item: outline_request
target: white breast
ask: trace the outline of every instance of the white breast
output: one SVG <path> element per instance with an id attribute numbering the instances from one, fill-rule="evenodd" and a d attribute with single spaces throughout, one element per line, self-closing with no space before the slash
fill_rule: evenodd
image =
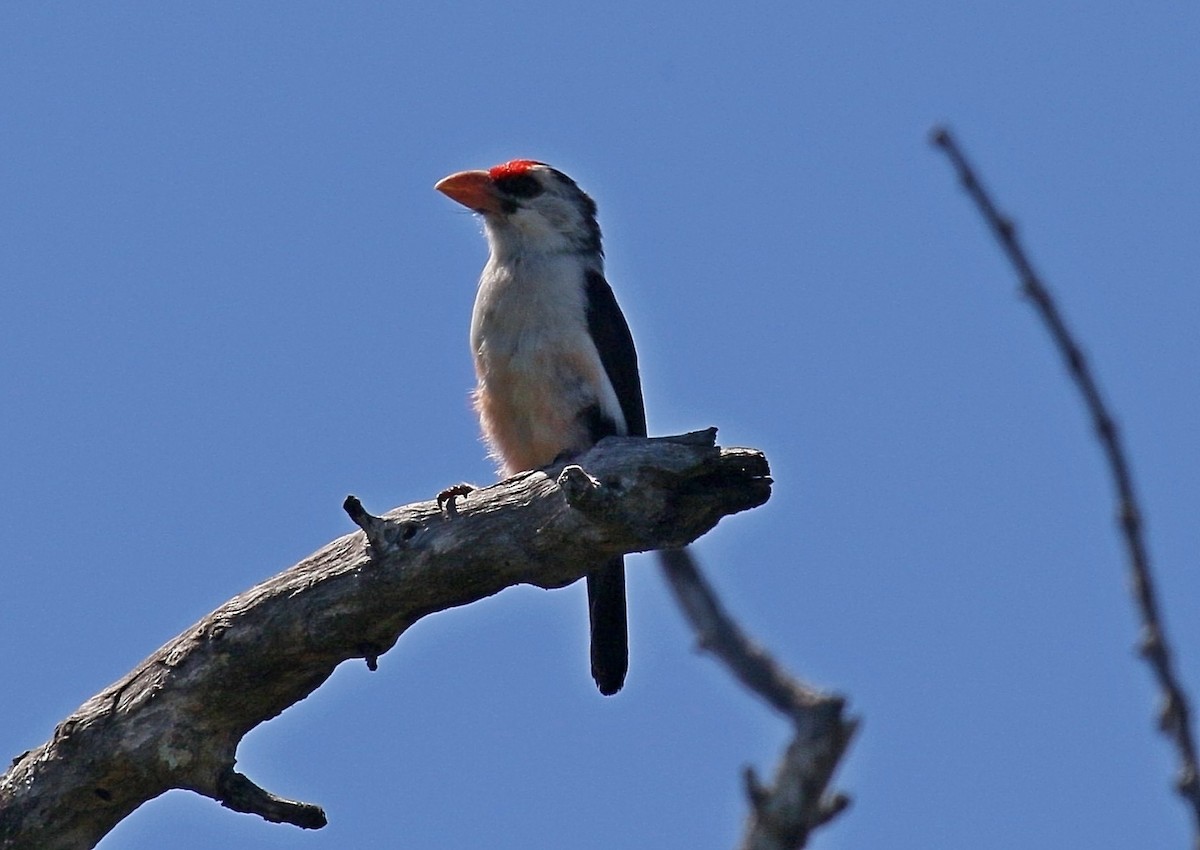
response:
<path id="1" fill-rule="evenodd" d="M 472 317 L 471 340 L 478 382 L 474 400 L 491 452 L 507 475 L 547 465 L 561 455 L 578 453 L 589 447 L 592 438 L 580 414 L 595 404 L 625 432 L 624 417 L 587 328 L 583 265 L 575 254 L 517 258 L 500 264 L 490 259 L 482 274 Z"/>

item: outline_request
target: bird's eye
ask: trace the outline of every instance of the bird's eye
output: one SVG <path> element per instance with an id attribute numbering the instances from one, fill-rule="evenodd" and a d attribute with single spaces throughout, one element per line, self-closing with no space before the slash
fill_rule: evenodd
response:
<path id="1" fill-rule="evenodd" d="M 535 197 L 541 194 L 545 190 L 538 179 L 528 174 L 518 174 L 504 177 L 496 181 L 496 188 L 509 197 L 525 199 Z"/>

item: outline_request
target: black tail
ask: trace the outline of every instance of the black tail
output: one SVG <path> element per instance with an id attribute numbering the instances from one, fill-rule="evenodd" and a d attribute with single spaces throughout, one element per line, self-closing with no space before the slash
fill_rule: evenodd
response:
<path id="1" fill-rule="evenodd" d="M 607 696 L 615 694 L 622 688 L 628 668 L 628 641 L 625 581 L 623 558 L 617 558 L 586 577 L 588 597 L 590 630 L 590 650 L 592 675 L 601 693 Z"/>

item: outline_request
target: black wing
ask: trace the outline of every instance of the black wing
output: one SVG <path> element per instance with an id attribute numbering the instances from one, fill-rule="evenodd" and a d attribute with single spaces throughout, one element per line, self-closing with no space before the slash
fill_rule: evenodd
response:
<path id="1" fill-rule="evenodd" d="M 609 285 L 602 274 L 594 269 L 586 272 L 586 318 L 589 332 L 599 352 L 602 364 L 613 387 L 626 422 L 627 431 L 630 436 L 647 436 L 646 420 L 636 352 L 630 330 Z"/>

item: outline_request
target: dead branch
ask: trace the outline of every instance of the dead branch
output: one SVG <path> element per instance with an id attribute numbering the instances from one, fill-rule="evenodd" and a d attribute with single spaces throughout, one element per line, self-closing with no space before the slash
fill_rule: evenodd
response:
<path id="1" fill-rule="evenodd" d="M 1143 627 L 1138 650 L 1147 663 L 1163 695 L 1159 719 L 1160 729 L 1174 744 L 1181 762 L 1176 788 L 1193 812 L 1195 846 L 1200 849 L 1200 775 L 1187 698 L 1174 668 L 1173 654 L 1162 622 L 1142 522 L 1142 512 L 1135 494 L 1131 468 L 1118 429 L 1080 346 L 1067 327 L 1053 297 L 1033 267 L 1017 237 L 1013 221 L 1001 214 L 952 136 L 945 128 L 935 128 L 931 136 L 932 143 L 944 151 L 956 170 L 961 183 L 974 202 L 1021 280 L 1021 292 L 1033 302 L 1083 399 L 1112 476 L 1118 504 L 1118 521 L 1126 547 L 1135 604 Z"/>
<path id="2" fill-rule="evenodd" d="M 695 434 L 656 439 L 609 438 L 568 466 L 527 473 L 460 498 L 453 514 L 432 501 L 414 503 L 374 518 L 353 498 L 345 509 L 363 530 L 338 539 L 289 569 L 235 597 L 156 651 L 133 671 L 92 698 L 58 726 L 49 742 L 16 758 L 0 781 L 0 847 L 60 850 L 90 848 L 139 805 L 173 788 L 190 789 L 237 811 L 307 828 L 323 827 L 326 818 L 320 807 L 274 796 L 234 770 L 237 746 L 247 732 L 313 692 L 345 659 L 364 658 L 370 666 L 420 617 L 484 598 L 518 583 L 550 588 L 566 586 L 612 555 L 686 545 L 726 516 L 766 502 L 771 484 L 765 458 L 757 451 L 715 447 L 715 429 Z"/>
<path id="3" fill-rule="evenodd" d="M 856 729 L 857 721 L 843 717 L 844 699 L 837 695 L 823 693 L 794 679 L 764 649 L 750 640 L 722 607 L 688 550 L 670 550 L 659 553 L 663 571 L 677 600 L 696 633 L 700 647 L 716 656 L 746 688 L 790 719 L 796 734 L 787 748 L 770 787 L 763 787 L 752 768 L 747 768 L 745 778 L 751 810 L 740 846 L 744 850 L 796 850 L 805 846 L 812 831 L 832 819 L 849 805 L 849 798 L 838 792 L 826 798 L 826 789 Z"/>

